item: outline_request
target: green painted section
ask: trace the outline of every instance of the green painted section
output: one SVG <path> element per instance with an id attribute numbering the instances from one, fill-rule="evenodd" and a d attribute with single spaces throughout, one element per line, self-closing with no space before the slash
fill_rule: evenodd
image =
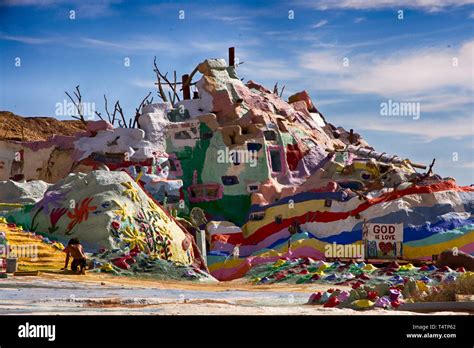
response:
<path id="1" fill-rule="evenodd" d="M 200 139 L 196 141 L 195 147 L 187 146 L 183 148 L 176 148 L 168 137 L 166 141 L 168 153 L 174 153 L 180 161 L 183 172 L 183 189 L 186 205 L 190 209 L 193 207 L 200 207 L 211 214 L 221 216 L 237 224 L 242 224 L 251 205 L 250 193 L 247 192 L 247 184 L 257 182 L 261 183 L 267 180 L 270 176 L 267 160 L 267 153 L 265 145 L 263 145 L 257 156 L 256 164 L 252 168 L 252 163 L 242 163 L 236 167 L 231 161 L 220 163 L 218 162 L 219 150 L 224 151 L 226 147 L 220 132 L 213 132 L 212 138 L 208 139 Z M 222 176 L 227 176 L 236 175 L 239 179 L 239 183 L 235 185 L 223 185 L 223 198 L 219 200 L 208 202 L 190 203 L 188 198 L 187 187 L 193 184 L 193 174 L 196 169 L 197 173 L 197 184 L 210 183 L 217 183 L 222 184 Z M 200 123 L 199 127 L 201 136 L 205 133 L 211 132 L 210 128 L 204 123 Z M 246 145 L 234 149 L 243 150 L 247 149 Z"/>
<path id="2" fill-rule="evenodd" d="M 267 180 L 270 174 L 267 162 L 267 155 L 265 146 L 258 152 L 256 164 L 253 168 L 250 163 L 242 163 L 236 167 L 233 163 L 219 163 L 218 160 L 219 157 L 218 150 L 224 151 L 226 147 L 220 132 L 215 132 L 208 150 L 206 154 L 205 165 L 202 174 L 203 182 L 216 182 L 222 185 L 222 176 L 236 175 L 239 179 L 239 183 L 235 185 L 224 186 L 224 195 L 250 195 L 247 191 L 247 184 L 254 182 L 263 182 Z M 236 150 L 247 150 L 246 144 L 245 146 L 233 148 Z M 242 210 L 240 212 L 241 216 L 247 212 Z"/>
<path id="3" fill-rule="evenodd" d="M 180 161 L 183 172 L 183 190 L 187 209 L 179 213 L 183 214 L 193 207 L 200 207 L 210 214 L 222 217 L 240 225 L 244 222 L 251 205 L 251 194 L 247 190 L 248 184 L 266 182 L 271 176 L 271 171 L 268 160 L 267 145 L 263 142 L 262 147 L 258 153 L 256 163 L 240 158 L 240 164 L 236 165 L 230 160 L 225 158 L 226 145 L 221 132 L 212 132 L 213 136 L 209 139 L 203 139 L 202 135 L 212 131 L 206 124 L 201 122 L 199 127 L 201 138 L 197 140 L 194 147 L 188 146 L 181 148 L 175 147 L 170 138 L 166 139 L 167 153 L 174 153 Z M 193 184 L 193 173 L 197 171 L 197 184 L 217 183 L 223 186 L 223 198 L 209 202 L 189 203 L 187 188 Z M 283 133 L 277 129 L 273 129 L 277 132 L 276 144 L 285 148 L 289 144 L 294 144 L 295 140 L 291 134 Z M 222 179 L 223 176 L 237 176 L 239 183 L 232 185 L 223 185 Z M 247 151 L 247 144 L 233 146 L 232 150 Z M 228 86 L 228 90 L 232 93 L 234 99 L 238 97 L 233 89 Z"/>
<path id="4" fill-rule="evenodd" d="M 30 205 L 26 205 L 21 208 L 16 209 L 3 213 L 5 214 L 0 214 L 6 218 L 8 222 L 13 223 L 14 223 L 19 226 L 21 226 L 26 230 L 30 229 L 31 223 L 32 218 L 31 220 L 30 211 L 33 209 L 34 205 L 32 204 L 28 204 Z"/>
<path id="5" fill-rule="evenodd" d="M 217 201 L 196 203 L 191 206 L 194 206 L 202 208 L 205 211 L 213 215 L 220 216 L 224 217 L 237 225 L 242 226 L 245 221 L 247 213 L 250 209 L 251 203 L 250 195 L 241 195 L 237 196 L 223 196 L 223 198 Z"/>
<path id="6" fill-rule="evenodd" d="M 166 138 L 167 153 L 174 153 L 180 161 L 183 172 L 183 176 L 181 178 L 183 181 L 183 187 L 186 188 L 193 184 L 193 178 L 194 170 L 197 170 L 198 175 L 197 182 L 199 183 L 203 183 L 201 176 L 205 162 L 206 153 L 210 143 L 211 139 L 200 139 L 196 141 L 196 145 L 194 148 L 187 146 L 183 148 L 175 148 L 169 138 Z M 211 131 L 209 127 L 204 123 L 200 123 L 200 135 Z"/>
<path id="7" fill-rule="evenodd" d="M 286 149 L 286 146 L 289 144 L 295 144 L 295 141 L 292 135 L 288 133 L 277 132 L 280 134 L 281 138 L 281 142 L 283 147 Z"/>

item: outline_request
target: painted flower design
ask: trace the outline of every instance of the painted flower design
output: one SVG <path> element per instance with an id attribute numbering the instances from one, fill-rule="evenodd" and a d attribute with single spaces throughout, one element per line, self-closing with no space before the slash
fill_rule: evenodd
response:
<path id="1" fill-rule="evenodd" d="M 56 208 L 52 210 L 50 216 L 50 221 L 51 225 L 52 226 L 48 227 L 49 234 L 50 232 L 51 234 L 57 231 L 58 229 L 57 224 L 60 219 L 68 210 L 67 208 Z"/>
<path id="2" fill-rule="evenodd" d="M 170 221 L 168 217 L 164 212 L 156 203 L 151 200 L 149 200 L 148 205 L 150 210 L 154 213 L 159 216 L 159 218 L 163 220 L 165 223 L 169 223 Z"/>
<path id="3" fill-rule="evenodd" d="M 124 236 L 123 238 L 122 238 L 125 243 L 129 244 L 131 250 L 137 247 L 141 250 L 145 250 L 146 246 L 146 237 L 145 233 L 141 232 L 136 229 L 136 227 L 128 226 L 127 226 L 123 232 Z"/>
<path id="4" fill-rule="evenodd" d="M 138 193 L 137 189 L 134 188 L 132 182 L 125 182 L 120 184 L 125 187 L 125 191 L 121 194 L 128 197 L 134 202 L 141 202 L 141 199 Z"/>
<path id="5" fill-rule="evenodd" d="M 119 230 L 121 225 L 118 221 L 113 221 L 111 224 L 112 228 L 115 230 Z"/>
<path id="6" fill-rule="evenodd" d="M 65 200 L 70 191 L 71 190 L 69 190 L 62 193 L 61 193 L 57 191 L 47 191 L 44 195 L 42 199 L 38 202 L 38 207 L 42 207 L 44 211 L 46 214 L 50 214 L 49 205 L 51 205 L 56 208 L 61 208 L 62 204 L 60 203 Z"/>
<path id="7" fill-rule="evenodd" d="M 81 203 L 80 205 L 75 207 L 73 212 L 68 212 L 67 214 L 68 216 L 71 220 L 69 224 L 68 225 L 68 231 L 66 234 L 72 230 L 76 225 L 82 222 L 87 221 L 89 216 L 89 212 L 91 212 L 97 209 L 97 206 L 89 206 L 90 202 L 92 201 L 93 197 L 88 197 L 90 198 L 84 198 Z"/>
<path id="8" fill-rule="evenodd" d="M 118 209 L 113 211 L 116 214 L 120 217 L 122 221 L 125 221 L 127 218 L 128 216 L 127 205 L 125 202 L 122 206 L 118 201 L 114 200 L 113 201 L 118 207 Z"/>

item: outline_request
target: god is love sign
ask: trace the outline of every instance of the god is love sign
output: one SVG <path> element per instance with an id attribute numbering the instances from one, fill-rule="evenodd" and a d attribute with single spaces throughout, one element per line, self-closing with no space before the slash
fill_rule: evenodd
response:
<path id="1" fill-rule="evenodd" d="M 365 239 L 369 247 L 369 253 L 373 257 L 375 256 L 384 258 L 401 256 L 403 237 L 403 224 L 390 224 L 368 223 L 365 225 L 366 231 Z"/>

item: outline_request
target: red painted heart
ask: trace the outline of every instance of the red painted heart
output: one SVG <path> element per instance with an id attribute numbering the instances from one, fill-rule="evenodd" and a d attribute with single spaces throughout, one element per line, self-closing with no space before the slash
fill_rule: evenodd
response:
<path id="1" fill-rule="evenodd" d="M 379 248 L 385 255 L 389 253 L 393 248 L 393 244 L 390 242 L 380 242 L 379 244 Z"/>

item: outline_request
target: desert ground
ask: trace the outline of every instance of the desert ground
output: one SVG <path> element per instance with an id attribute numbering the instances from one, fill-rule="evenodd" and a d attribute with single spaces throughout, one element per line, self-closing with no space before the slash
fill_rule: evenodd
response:
<path id="1" fill-rule="evenodd" d="M 57 273 L 41 273 L 37 276 L 13 276 L 0 280 L 0 315 L 173 315 L 424 315 L 419 313 L 397 310 L 382 310 L 356 311 L 349 309 L 327 308 L 305 304 L 311 293 L 317 290 L 326 290 L 329 286 L 275 284 L 271 285 L 257 285 L 246 284 L 242 280 L 227 282 L 211 282 L 167 281 L 100 274 L 72 275 Z M 458 315 L 469 314 L 464 312 L 434 312 L 429 315 L 444 314 L 454 314 Z"/>

